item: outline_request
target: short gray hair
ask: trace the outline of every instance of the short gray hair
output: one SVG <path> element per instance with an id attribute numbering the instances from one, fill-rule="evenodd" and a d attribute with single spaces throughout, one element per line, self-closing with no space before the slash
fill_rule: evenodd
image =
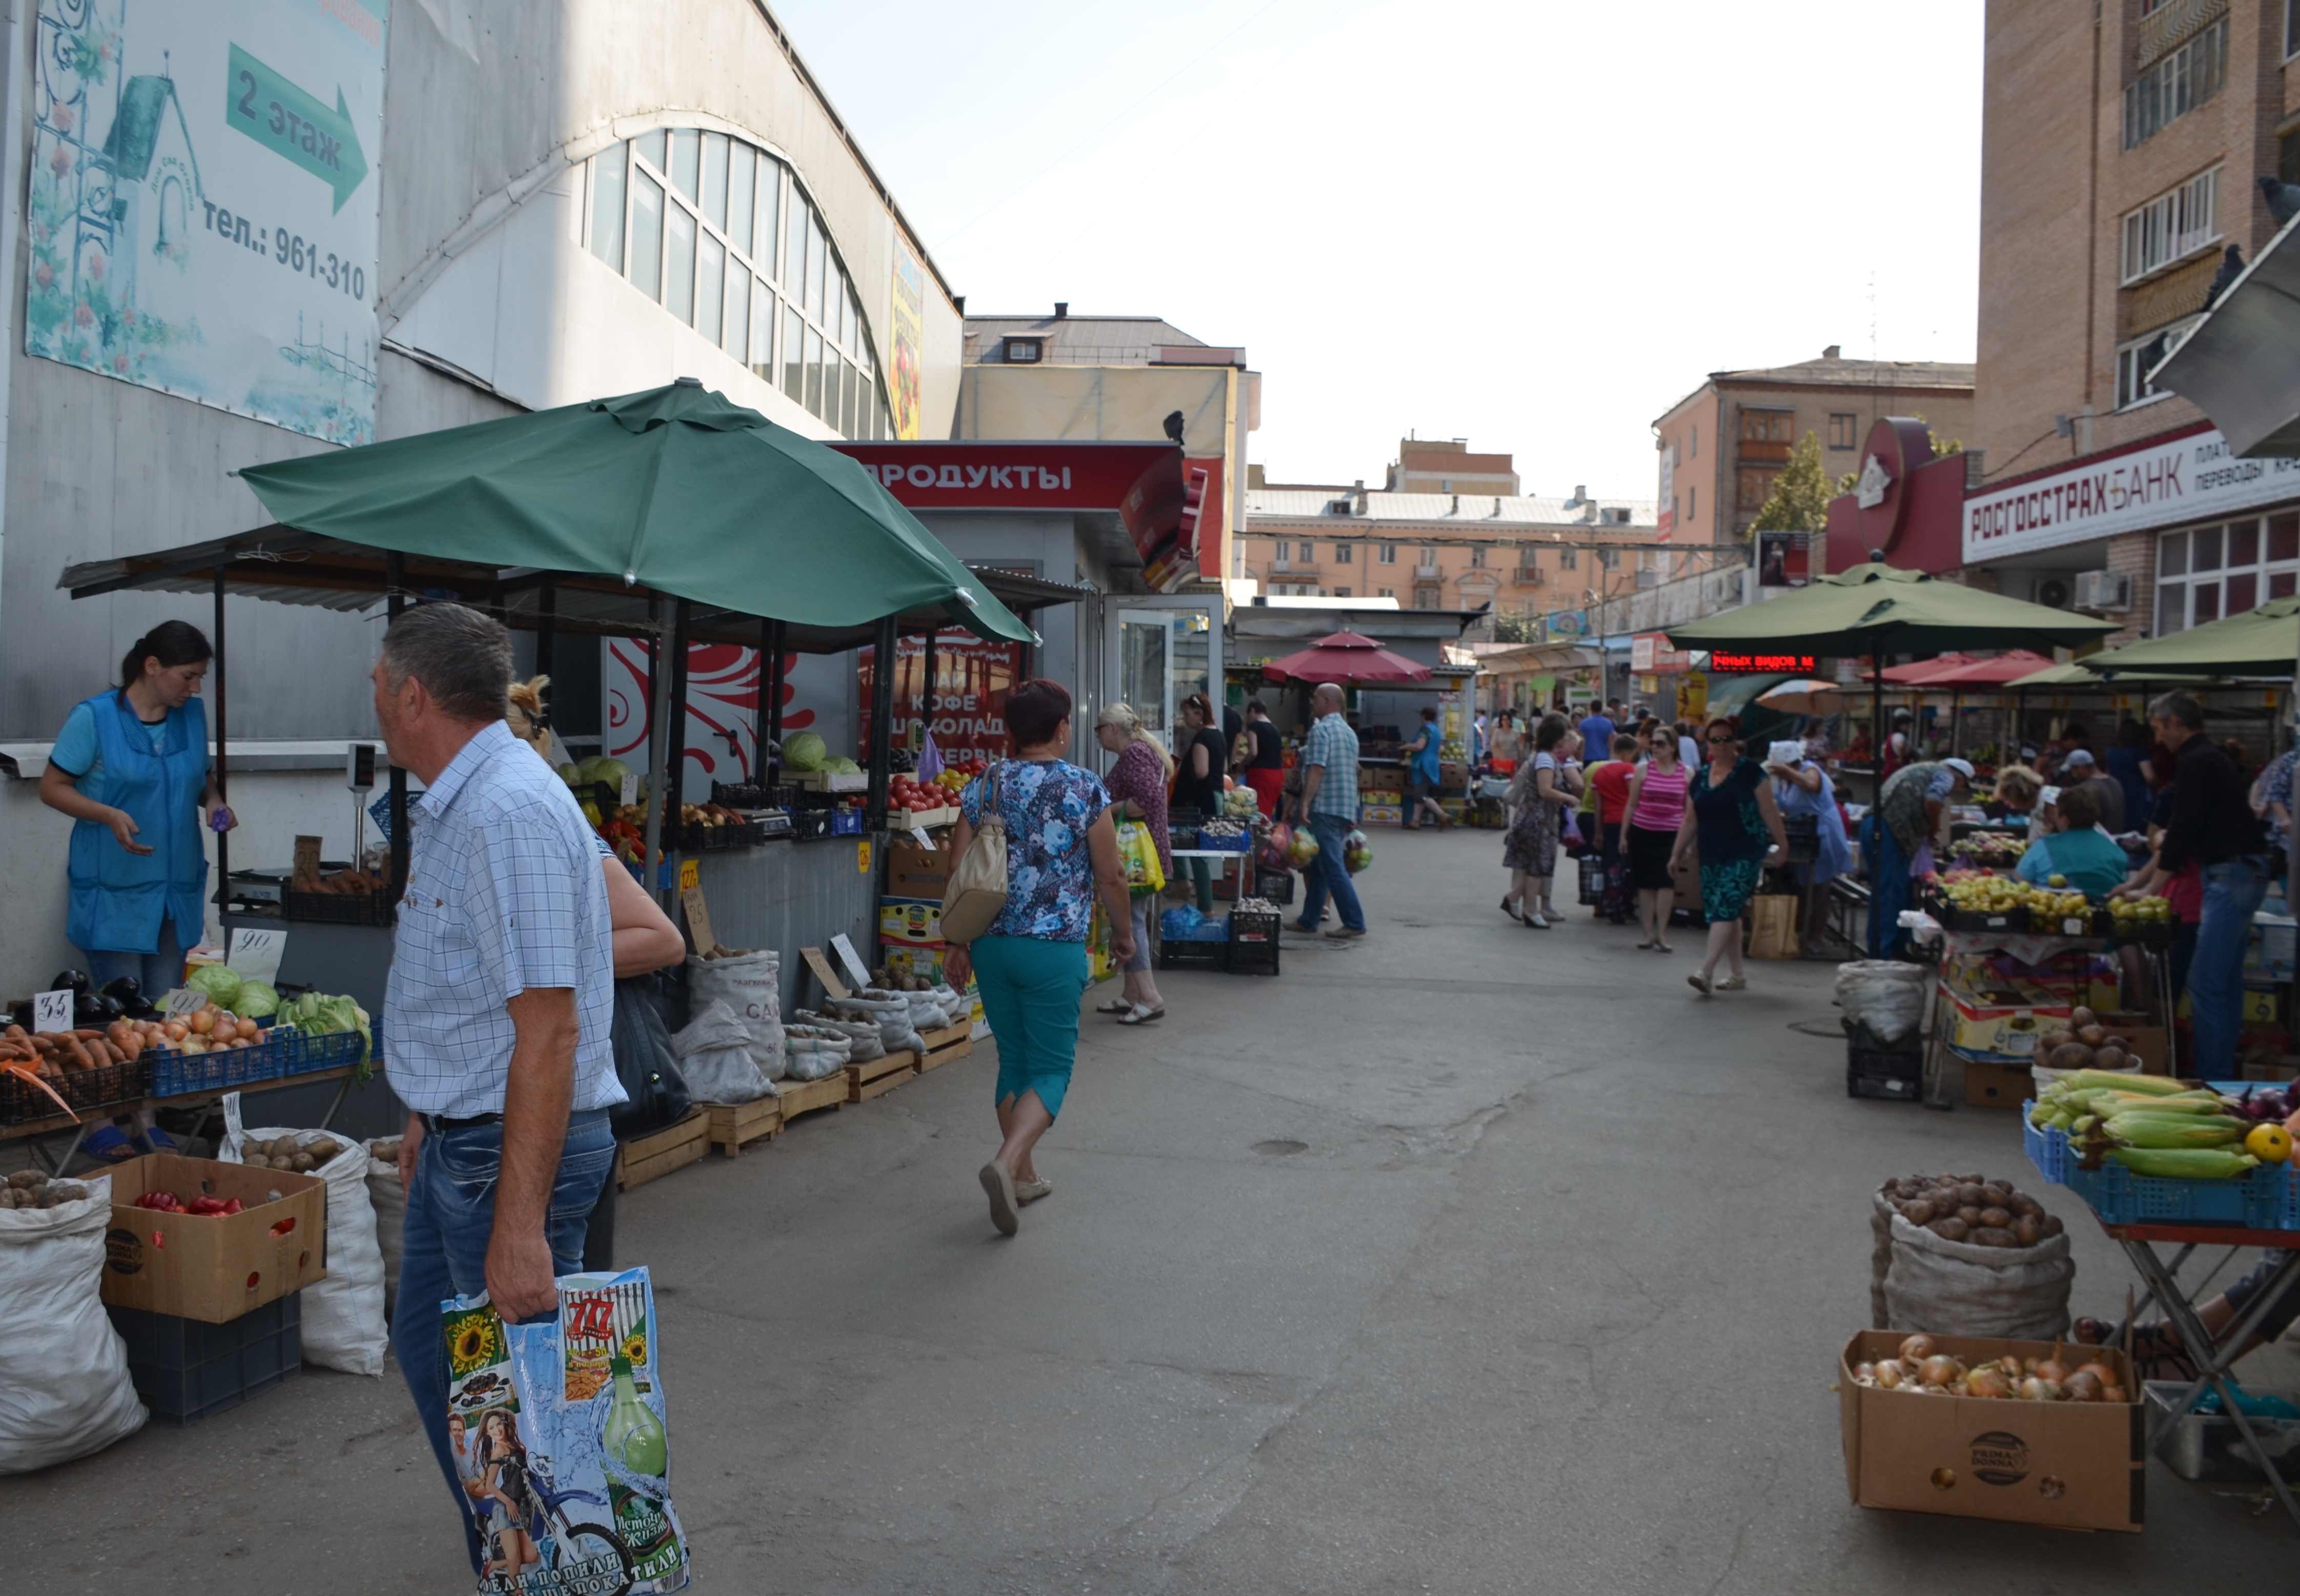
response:
<path id="1" fill-rule="evenodd" d="M 387 682 L 395 691 L 411 677 L 419 681 L 444 713 L 458 720 L 479 723 L 506 718 L 512 665 L 510 632 L 501 623 L 475 609 L 445 602 L 422 605 L 406 611 L 390 623 L 383 640 L 382 657 Z"/>
<path id="2" fill-rule="evenodd" d="M 2199 700 L 2188 691 L 2176 689 L 2161 694 L 2150 704 L 2148 712 L 2151 717 L 2171 719 L 2193 731 L 2202 731 L 2204 720 L 2204 711 Z"/>

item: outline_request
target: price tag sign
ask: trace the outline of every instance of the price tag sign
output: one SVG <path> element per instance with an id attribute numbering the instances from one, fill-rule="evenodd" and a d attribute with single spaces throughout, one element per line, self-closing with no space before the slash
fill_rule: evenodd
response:
<path id="1" fill-rule="evenodd" d="M 34 999 L 34 1033 L 54 1033 L 73 1030 L 74 993 L 70 988 L 36 993 Z"/>
<path id="2" fill-rule="evenodd" d="M 857 865 L 858 873 L 867 875 L 871 869 L 872 855 L 871 842 L 867 839 L 858 842 Z"/>
<path id="3" fill-rule="evenodd" d="M 637 801 L 638 778 L 634 773 L 626 772 L 620 779 L 618 804 L 629 806 Z"/>
<path id="4" fill-rule="evenodd" d="M 696 953 L 708 956 L 716 947 L 717 943 L 712 926 L 704 893 L 699 884 L 682 887 L 681 901 L 689 934 Z"/>
<path id="5" fill-rule="evenodd" d="M 697 861 L 688 858 L 681 861 L 679 871 L 679 887 L 682 893 L 697 890 L 699 886 L 699 868 Z"/>
<path id="6" fill-rule="evenodd" d="M 196 989 L 184 988 L 172 990 L 167 994 L 163 1001 L 163 1016 L 168 1019 L 184 1018 L 209 1006 L 209 1000 L 205 993 Z"/>
<path id="7" fill-rule="evenodd" d="M 854 989 L 858 990 L 871 986 L 868 967 L 863 964 L 847 934 L 840 933 L 831 938 L 831 945 Z"/>
<path id="8" fill-rule="evenodd" d="M 284 929 L 234 928 L 229 934 L 227 960 L 231 969 L 245 980 L 275 986 L 288 933 Z"/>

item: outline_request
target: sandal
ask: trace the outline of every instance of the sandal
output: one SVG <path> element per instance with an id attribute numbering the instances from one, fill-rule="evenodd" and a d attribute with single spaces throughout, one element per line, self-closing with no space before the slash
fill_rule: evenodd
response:
<path id="1" fill-rule="evenodd" d="M 1130 1007 L 1129 1012 L 1119 1018 L 1118 1023 L 1122 1025 L 1134 1026 L 1147 1024 L 1162 1018 L 1166 1011 L 1162 1007 L 1153 1009 L 1142 1005 L 1135 1005 Z"/>
<path id="2" fill-rule="evenodd" d="M 1688 983 L 1704 997 L 1712 996 L 1712 988 L 1709 979 L 1697 972 L 1687 976 Z"/>
<path id="3" fill-rule="evenodd" d="M 1714 982 L 1714 990 L 1720 991 L 1737 991 L 1746 990 L 1746 982 L 1745 976 L 1731 976 Z"/>
<path id="4" fill-rule="evenodd" d="M 2186 1383 L 2195 1380 L 2198 1372 L 2177 1333 L 2168 1322 L 2160 1320 L 2135 1326 L 2131 1340 L 2131 1355 L 2137 1376 L 2144 1381 L 2174 1379 Z M 2119 1324 L 2091 1317 L 2079 1317 L 2071 1325 L 2071 1342 L 2094 1348 L 2118 1344 Z"/>
<path id="5" fill-rule="evenodd" d="M 1130 1012 L 1135 1005 L 1129 1001 L 1122 999 L 1113 999 L 1097 1005 L 1094 1010 L 1096 1014 L 1111 1015 L 1122 1015 Z"/>

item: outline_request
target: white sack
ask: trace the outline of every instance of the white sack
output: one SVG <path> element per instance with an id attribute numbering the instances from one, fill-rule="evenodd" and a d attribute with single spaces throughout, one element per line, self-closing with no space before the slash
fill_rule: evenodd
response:
<path id="1" fill-rule="evenodd" d="M 84 1181 L 88 1196 L 46 1209 L 0 1209 L 0 1473 L 29 1472 L 96 1452 L 136 1432 L 148 1417 L 133 1390 L 123 1342 L 111 1323 L 100 1297 L 111 1206 L 109 1176 Z"/>
<path id="2" fill-rule="evenodd" d="M 310 1171 L 325 1182 L 327 1228 L 327 1273 L 302 1291 L 302 1348 L 304 1362 L 372 1377 L 382 1375 L 389 1333 L 385 1315 L 384 1263 L 378 1238 L 376 1216 L 366 1189 L 371 1157 L 362 1143 L 334 1132 L 284 1128 L 242 1129 L 239 1092 L 224 1096 L 225 1132 L 219 1152 L 221 1162 L 246 1163 L 246 1142 L 290 1138 L 304 1148 L 324 1138 L 338 1146 L 338 1155 Z"/>

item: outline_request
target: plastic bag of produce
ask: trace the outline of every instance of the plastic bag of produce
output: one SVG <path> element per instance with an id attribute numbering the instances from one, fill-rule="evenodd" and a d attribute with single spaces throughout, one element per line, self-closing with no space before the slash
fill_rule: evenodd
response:
<path id="1" fill-rule="evenodd" d="M 383 1264 L 374 1210 L 366 1190 L 370 1157 L 364 1145 L 325 1132 L 279 1128 L 242 1129 L 240 1093 L 228 1092 L 222 1099 L 225 1128 L 218 1156 L 221 1161 L 255 1166 L 259 1157 L 270 1165 L 319 1176 L 326 1182 L 327 1274 L 303 1291 L 303 1356 L 306 1362 L 357 1375 L 380 1376 L 388 1339 Z"/>
<path id="2" fill-rule="evenodd" d="M 2064 1336 L 2070 1322 L 2068 1305 L 2075 1268 L 2066 1233 L 2049 1236 L 2030 1248 L 2001 1248 L 1948 1241 L 1895 1213 L 1889 1213 L 1890 1258 L 1882 1286 L 1885 1328 L 1979 1337 L 2052 1340 Z"/>
<path id="3" fill-rule="evenodd" d="M 530 1324 L 506 1324 L 482 1295 L 451 1299 L 442 1304 L 451 1417 L 462 1420 L 456 1462 L 473 1489 L 481 1547 L 491 1565 L 509 1567 L 521 1592 L 669 1592 L 688 1585 L 688 1551 L 670 1491 L 667 1403 L 661 1374 L 661 1328 L 646 1269 L 560 1276 L 557 1316 Z M 492 1573 L 476 1586 L 481 1596 L 506 1588 Z"/>
<path id="4" fill-rule="evenodd" d="M 852 1057 L 852 1043 L 846 1036 L 824 1027 L 796 1024 L 786 1028 L 788 1079 L 804 1082 L 821 1080 L 843 1070 Z"/>
<path id="5" fill-rule="evenodd" d="M 670 1034 L 658 1003 L 658 976 L 647 975 L 617 981 L 612 1036 L 614 1063 L 626 1101 L 609 1109 L 612 1133 L 621 1141 L 645 1135 L 686 1117 L 692 1101 L 671 1047 Z"/>
<path id="6" fill-rule="evenodd" d="M 731 1105 L 750 1102 L 772 1094 L 774 1089 L 754 1059 L 752 1032 L 722 1001 L 714 1000 L 672 1039 L 672 1046 L 695 1102 Z M 780 1024 L 777 1025 L 777 1063 L 782 1065 Z"/>
<path id="7" fill-rule="evenodd" d="M 1834 997 L 1847 1021 L 1864 1026 L 1879 1043 L 1889 1045 L 1909 1035 L 1920 1024 L 1929 987 L 1934 974 L 1930 967 L 1888 960 L 1856 960 L 1838 965 Z"/>
<path id="8" fill-rule="evenodd" d="M 772 949 L 719 954 L 708 958 L 689 957 L 686 965 L 692 1011 L 700 1015 L 712 1001 L 723 1003 L 750 1032 L 754 1060 L 770 1081 L 780 1077 L 783 1068 L 783 1043 L 779 999 L 779 954 Z"/>
<path id="9" fill-rule="evenodd" d="M 384 1266 L 385 1310 L 387 1326 L 394 1310 L 403 1249 L 406 1197 L 397 1162 L 401 1136 L 370 1139 L 364 1145 L 369 1157 L 366 1174 L 367 1192 L 376 1217 L 377 1239 Z"/>
<path id="10" fill-rule="evenodd" d="M 795 1011 L 795 1020 L 798 1023 L 846 1037 L 852 1045 L 848 1062 L 862 1063 L 882 1057 L 886 1051 L 877 1022 L 873 1019 L 850 1019 L 799 1008 Z"/>
<path id="11" fill-rule="evenodd" d="M 109 1176 L 56 1183 L 84 1193 L 48 1207 L 0 1207 L 0 1474 L 41 1469 L 101 1450 L 141 1428 L 147 1416 L 132 1386 L 123 1343 L 111 1324 L 100 1297 L 111 1206 Z"/>

